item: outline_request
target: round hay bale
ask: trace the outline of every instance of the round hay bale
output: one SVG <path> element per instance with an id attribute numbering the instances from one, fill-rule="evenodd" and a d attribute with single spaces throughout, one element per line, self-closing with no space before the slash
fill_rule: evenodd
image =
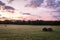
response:
<path id="1" fill-rule="evenodd" d="M 46 29 L 50 32 L 54 30 L 51 28 Z"/>
<path id="2" fill-rule="evenodd" d="M 44 27 L 42 30 L 43 31 L 47 31 L 47 28 Z"/>

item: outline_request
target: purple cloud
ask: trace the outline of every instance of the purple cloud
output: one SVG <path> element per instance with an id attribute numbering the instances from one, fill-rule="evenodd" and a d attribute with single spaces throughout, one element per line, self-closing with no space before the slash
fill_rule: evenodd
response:
<path id="1" fill-rule="evenodd" d="M 23 13 L 23 15 L 32 15 L 29 13 Z"/>
<path id="2" fill-rule="evenodd" d="M 57 0 L 47 0 L 47 6 L 51 8 L 56 8 L 57 7 L 57 3 L 55 1 Z"/>
<path id="3" fill-rule="evenodd" d="M 28 4 L 25 6 L 29 6 L 32 7 L 30 6 L 38 7 L 42 4 L 44 0 L 33 0 Z"/>
<path id="4" fill-rule="evenodd" d="M 14 10 L 16 9 L 10 6 L 5 6 L 5 9 L 9 9 Z"/>
<path id="5" fill-rule="evenodd" d="M 52 13 L 53 18 L 58 19 L 56 20 L 60 20 L 60 8 L 56 8 L 58 9 L 55 9 L 54 13 Z"/>
<path id="6" fill-rule="evenodd" d="M 5 2 L 4 4 L 1 0 L 0 2 L 0 6 L 4 6 L 5 4 Z"/>

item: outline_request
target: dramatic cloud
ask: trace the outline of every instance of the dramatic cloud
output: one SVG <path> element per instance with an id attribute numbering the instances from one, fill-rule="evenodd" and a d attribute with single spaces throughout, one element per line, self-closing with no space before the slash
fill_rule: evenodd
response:
<path id="1" fill-rule="evenodd" d="M 15 0 L 8 0 L 8 3 L 11 3 Z"/>
<path id="2" fill-rule="evenodd" d="M 55 0 L 47 0 L 47 5 L 51 7 L 55 7 L 56 5 L 56 4 Z"/>
<path id="3" fill-rule="evenodd" d="M 14 8 L 10 6 L 5 6 L 5 9 L 9 9 L 14 10 Z"/>
<path id="4" fill-rule="evenodd" d="M 7 0 L 0 0 L 3 1 L 6 4 L 5 9 L 15 9 L 15 11 L 14 14 L 10 13 L 7 14 L 7 12 L 6 13 L 3 12 L 3 13 L 0 13 L 2 15 L 6 17 L 17 20 L 18 19 L 18 20 L 25 19 L 25 20 L 37 20 L 38 19 L 38 20 L 60 20 L 60 1 L 59 0 L 9 0 L 11 2 L 8 4 Z M 1 2 L 0 3 L 1 4 Z M 11 3 L 12 2 L 12 3 Z M 4 14 L 4 15 L 3 15 Z M 6 14 L 6 15 L 5 14 Z M 7 16 L 6 15 L 7 15 Z M 14 16 L 13 16 L 14 15 Z M 11 16 L 11 17 L 10 17 Z"/>
<path id="5" fill-rule="evenodd" d="M 31 2 L 25 6 L 32 7 L 38 7 L 42 4 L 44 0 L 31 0 Z"/>
<path id="6" fill-rule="evenodd" d="M 4 4 L 1 0 L 0 2 L 0 6 L 6 5 L 5 4 L 5 2 Z"/>
<path id="7" fill-rule="evenodd" d="M 55 8 L 55 12 L 54 10 L 51 15 L 54 16 L 52 17 L 58 20 L 60 20 L 60 8 L 59 6 L 56 10 Z"/>

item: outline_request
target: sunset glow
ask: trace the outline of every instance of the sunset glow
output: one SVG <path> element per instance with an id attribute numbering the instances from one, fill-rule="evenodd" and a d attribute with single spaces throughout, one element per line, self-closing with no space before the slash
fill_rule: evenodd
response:
<path id="1" fill-rule="evenodd" d="M 1 1 L 6 4 L 5 5 L 13 7 L 12 10 L 11 9 L 7 9 L 6 10 L 4 9 L 5 8 L 5 6 L 0 5 L 0 20 L 26 20 L 27 21 L 27 20 L 45 20 L 45 21 L 49 21 L 49 20 L 55 21 L 55 20 L 60 20 L 60 11 L 59 10 L 60 10 L 60 4 L 58 5 L 58 0 L 55 0 L 55 4 L 54 1 L 52 1 L 54 3 L 54 7 L 53 4 L 50 5 L 49 2 L 47 2 L 47 0 L 13 0 L 12 2 L 11 0 L 0 0 Z M 39 4 L 38 1 L 40 1 Z M 57 4 L 58 6 L 56 6 Z M 40 3 L 40 2 L 42 2 Z M 14 10 L 13 9 L 14 8 Z M 34 2 L 35 2 L 35 3 Z M 52 6 L 51 6 L 52 5 Z M 4 10 L 3 10 L 4 9 Z"/>

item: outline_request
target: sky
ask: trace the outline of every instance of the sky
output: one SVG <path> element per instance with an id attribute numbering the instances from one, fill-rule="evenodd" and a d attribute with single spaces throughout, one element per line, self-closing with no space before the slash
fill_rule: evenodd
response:
<path id="1" fill-rule="evenodd" d="M 7 7 L 8 6 L 12 7 L 16 10 L 15 11 L 14 13 L 9 13 L 8 15 L 8 12 L 0 12 L 0 14 L 3 16 L 0 16 L 0 19 L 2 17 L 7 17 L 5 19 L 18 20 L 43 20 L 47 21 L 52 20 L 53 21 L 58 20 L 59 22 L 60 18 L 60 10 L 59 12 L 60 8 L 60 0 L 0 0 L 1 1 L 5 3 Z M 14 16 L 13 17 L 13 15 L 14 15 Z M 3 18 L 3 19 L 4 19 L 5 18 Z"/>

